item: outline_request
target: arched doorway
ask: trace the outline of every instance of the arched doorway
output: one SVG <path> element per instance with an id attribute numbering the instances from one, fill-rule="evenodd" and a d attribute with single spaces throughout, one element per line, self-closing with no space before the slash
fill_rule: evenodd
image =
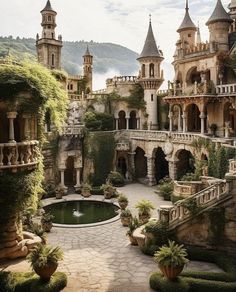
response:
<path id="1" fill-rule="evenodd" d="M 74 167 L 74 158 L 73 156 L 69 156 L 66 161 L 65 179 L 65 185 L 68 186 L 74 186 L 76 183 L 76 171 Z"/>
<path id="2" fill-rule="evenodd" d="M 130 114 L 129 125 L 129 129 L 137 129 L 137 122 L 136 111 L 131 111 Z"/>
<path id="3" fill-rule="evenodd" d="M 117 170 L 122 174 L 124 178 L 126 178 L 127 172 L 127 166 L 126 159 L 123 157 L 119 157 L 117 163 Z"/>
<path id="4" fill-rule="evenodd" d="M 118 115 L 118 128 L 119 130 L 126 129 L 126 115 L 125 111 L 120 111 Z"/>
<path id="5" fill-rule="evenodd" d="M 181 131 L 182 127 L 182 120 L 181 115 L 182 117 L 181 106 L 179 105 L 173 105 L 172 110 L 173 115 L 172 122 L 173 123 L 172 126 L 172 130 L 175 131 Z"/>
<path id="6" fill-rule="evenodd" d="M 135 174 L 136 178 L 145 178 L 147 174 L 147 158 L 145 156 L 145 152 L 142 148 L 138 147 L 137 148 L 135 154 L 134 163 L 135 161 Z"/>
<path id="7" fill-rule="evenodd" d="M 177 156 L 178 160 L 176 167 L 177 167 L 177 178 L 179 179 L 183 176 L 188 173 L 192 173 L 195 171 L 194 162 L 194 158 L 191 152 L 184 149 L 182 150 L 180 150 Z"/>
<path id="8" fill-rule="evenodd" d="M 197 105 L 193 104 L 191 104 L 186 108 L 187 116 L 187 131 L 190 132 L 199 132 L 201 131 L 201 127 L 200 112 Z"/>
<path id="9" fill-rule="evenodd" d="M 192 67 L 188 72 L 186 76 L 187 87 L 188 86 L 192 86 L 195 82 L 200 83 L 201 83 L 201 72 L 199 72 L 197 71 L 197 67 Z"/>
<path id="10" fill-rule="evenodd" d="M 155 158 L 155 176 L 157 183 L 162 179 L 167 176 L 169 176 L 169 167 L 168 162 L 165 158 L 165 155 L 162 149 L 163 148 L 158 147 L 156 151 Z"/>
<path id="11" fill-rule="evenodd" d="M 231 135 L 236 136 L 236 110 L 233 108 L 231 103 L 227 102 L 224 106 L 224 127 L 229 127 L 230 129 Z"/>

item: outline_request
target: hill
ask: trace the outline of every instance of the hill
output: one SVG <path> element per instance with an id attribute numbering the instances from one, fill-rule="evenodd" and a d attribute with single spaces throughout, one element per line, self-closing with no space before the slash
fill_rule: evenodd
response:
<path id="1" fill-rule="evenodd" d="M 92 41 L 88 43 L 83 41 L 70 42 L 66 41 L 63 42 L 62 57 L 62 66 L 68 73 L 72 74 L 76 74 L 81 73 L 82 69 L 83 58 L 82 57 L 85 52 L 87 45 L 89 45 L 90 52 L 94 57 L 94 72 L 100 74 L 105 73 L 110 70 L 114 70 L 119 72 L 123 75 L 127 75 L 135 73 L 138 74 L 138 63 L 135 58 L 139 57 L 137 53 L 125 47 L 118 45 L 110 43 L 97 43 Z M 0 57 L 6 54 L 9 48 L 11 53 L 21 58 L 27 56 L 31 58 L 35 58 L 36 56 L 35 39 L 31 38 L 20 38 L 18 37 L 15 39 L 10 36 L 8 37 L 0 37 Z"/>

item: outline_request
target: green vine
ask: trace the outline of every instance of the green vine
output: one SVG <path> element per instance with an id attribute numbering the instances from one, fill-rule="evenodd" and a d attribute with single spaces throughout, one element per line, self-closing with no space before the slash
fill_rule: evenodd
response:
<path id="1" fill-rule="evenodd" d="M 210 238 L 211 242 L 215 244 L 219 243 L 219 240 L 221 240 L 224 233 L 225 227 L 225 209 L 223 208 L 217 207 L 213 207 L 215 208 L 211 208 L 208 212 L 208 216 L 210 223 Z"/>

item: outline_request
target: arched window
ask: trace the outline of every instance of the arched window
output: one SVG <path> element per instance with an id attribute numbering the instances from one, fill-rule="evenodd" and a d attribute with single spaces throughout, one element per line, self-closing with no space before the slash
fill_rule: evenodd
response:
<path id="1" fill-rule="evenodd" d="M 48 16 L 48 21 L 51 21 L 51 16 Z"/>
<path id="2" fill-rule="evenodd" d="M 52 33 L 52 40 L 54 37 L 54 33 Z"/>
<path id="3" fill-rule="evenodd" d="M 154 65 L 152 62 L 149 66 L 149 75 L 150 77 L 154 77 Z"/>
<path id="4" fill-rule="evenodd" d="M 142 77 L 145 77 L 145 64 L 143 64 L 142 67 L 142 73 L 141 71 Z"/>

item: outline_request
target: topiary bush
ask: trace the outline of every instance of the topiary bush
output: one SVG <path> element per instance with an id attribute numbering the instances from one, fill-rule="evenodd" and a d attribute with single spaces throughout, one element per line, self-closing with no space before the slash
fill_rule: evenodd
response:
<path id="1" fill-rule="evenodd" d="M 189 291 L 189 285 L 184 280 L 179 277 L 174 281 L 171 281 L 167 279 L 160 274 L 159 273 L 155 273 L 151 275 L 149 282 L 151 288 L 157 291 L 164 292 L 185 292 Z"/>
<path id="2" fill-rule="evenodd" d="M 120 173 L 115 171 L 111 171 L 108 176 L 107 179 L 108 182 L 112 184 L 112 185 L 116 187 L 120 187 L 124 186 L 125 183 L 124 178 Z"/>

